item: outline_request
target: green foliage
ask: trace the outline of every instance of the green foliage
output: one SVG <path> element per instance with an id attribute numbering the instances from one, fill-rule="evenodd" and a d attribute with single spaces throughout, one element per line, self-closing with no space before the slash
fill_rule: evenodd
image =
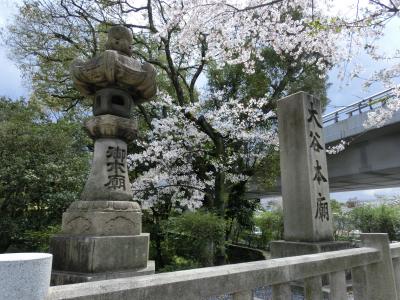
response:
<path id="1" fill-rule="evenodd" d="M 335 240 L 351 240 L 350 232 L 355 229 L 351 221 L 350 217 L 350 213 L 348 212 L 343 211 L 342 206 L 345 204 L 342 204 L 336 200 L 335 199 L 331 199 L 331 210 L 333 215 L 333 219 L 334 235 Z"/>
<path id="2" fill-rule="evenodd" d="M 224 97 L 229 98 L 236 98 L 238 97 L 248 99 L 253 98 L 268 97 L 275 100 L 286 95 L 300 91 L 308 92 L 319 98 L 322 102 L 324 107 L 328 102 L 326 91 L 328 86 L 326 78 L 320 78 L 321 72 L 314 66 L 301 64 L 297 61 L 278 55 L 273 49 L 265 48 L 262 53 L 263 59 L 258 61 L 255 66 L 255 72 L 252 74 L 246 74 L 242 65 L 227 65 L 221 70 L 214 68 L 210 68 L 208 75 L 211 90 L 225 90 Z"/>
<path id="3" fill-rule="evenodd" d="M 225 212 L 225 218 L 227 223 L 226 240 L 233 235 L 234 228 L 240 231 L 244 229 L 250 229 L 254 226 L 253 215 L 254 211 L 259 207 L 259 199 L 249 199 L 244 196 L 245 190 L 246 182 L 242 181 L 234 186 L 231 190 Z"/>
<path id="4" fill-rule="evenodd" d="M 398 238 L 397 233 L 400 228 L 400 208 L 397 206 L 391 206 L 383 204 L 375 207 L 370 205 L 366 205 L 354 208 L 350 213 L 351 222 L 356 229 L 360 229 L 364 233 L 377 232 L 384 233 L 388 233 L 390 240 L 394 240 Z"/>
<path id="5" fill-rule="evenodd" d="M 158 270 L 159 273 L 164 272 L 171 272 L 180 270 L 193 269 L 201 267 L 200 263 L 197 261 L 174 255 L 171 259 L 168 265 Z"/>
<path id="6" fill-rule="evenodd" d="M 200 211 L 195 212 L 188 212 L 184 213 L 180 216 L 170 218 L 165 224 L 164 230 L 165 234 L 164 250 L 168 253 L 172 264 L 175 264 L 173 257 L 178 256 L 185 258 L 187 260 L 195 262 L 203 266 L 209 266 L 214 264 L 216 259 L 215 255 L 218 253 L 218 249 L 224 246 L 225 224 L 224 220 L 214 214 Z"/>
<path id="7" fill-rule="evenodd" d="M 341 211 L 341 205 L 337 200 L 333 199 L 331 199 L 330 202 L 331 206 L 331 210 L 333 214 L 339 214 Z"/>
<path id="8" fill-rule="evenodd" d="M 388 233 L 390 240 L 394 240 L 399 239 L 400 223 L 400 206 L 384 203 L 377 206 L 373 205 L 362 205 L 356 201 L 352 200 L 347 201 L 346 204 L 342 204 L 335 200 L 331 200 L 331 207 L 333 215 L 334 235 L 336 240 L 353 240 L 358 237 L 358 231 L 365 233 L 375 232 L 382 233 Z M 346 211 L 342 208 L 345 206 L 351 209 Z"/>
<path id="9" fill-rule="evenodd" d="M 31 81 L 33 89 L 33 100 L 56 109 L 70 107 L 84 100 L 72 86 L 68 68 L 74 58 L 90 59 L 98 53 L 104 39 L 104 35 L 110 23 L 118 23 L 125 19 L 124 14 L 119 14 L 118 4 L 111 1 L 97 1 L 97 5 L 92 5 L 92 1 L 80 1 L 78 6 L 74 1 L 66 1 L 59 5 L 50 1 L 25 1 L 3 38 L 5 42 L 12 51 L 13 58 Z M 72 155 L 63 153 L 65 149 L 55 149 L 53 155 L 48 148 L 34 150 L 43 154 L 33 166 L 31 171 L 24 163 L 30 164 L 30 160 L 21 154 L 20 170 L 26 170 L 28 177 L 26 183 L 16 182 L 17 187 L 38 187 L 37 197 L 28 189 L 26 194 L 22 195 L 19 191 L 13 196 L 24 199 L 22 204 L 21 215 L 15 222 L 6 222 L 10 232 L 15 232 L 33 219 L 38 228 L 44 228 L 53 220 L 59 220 L 61 213 L 68 203 L 74 199 L 83 182 L 81 174 L 86 172 L 86 166 L 77 166 L 88 162 L 81 159 L 81 153 L 79 149 Z M 208 68 L 211 89 L 226 90 L 225 97 L 242 97 L 246 100 L 250 98 L 267 97 L 273 100 L 271 107 L 264 108 L 266 113 L 274 108 L 273 101 L 284 95 L 302 90 L 312 93 L 320 98 L 326 99 L 326 82 L 318 77 L 320 75 L 315 66 L 305 66 L 282 56 L 267 48 L 262 55 L 264 59 L 256 64 L 256 72 L 252 75 L 244 74 L 242 65 L 227 67 L 220 71 Z M 183 104 L 198 100 L 194 82 L 192 86 L 188 85 L 192 70 L 172 64 L 174 54 L 163 53 L 164 44 L 157 44 L 145 35 L 135 32 L 135 55 L 139 58 L 150 61 L 159 66 L 158 85 L 161 90 L 167 91 Z M 204 201 L 212 211 L 219 211 L 220 215 L 235 224 L 248 228 L 252 226 L 251 212 L 257 207 L 254 202 L 245 200 L 244 195 L 246 181 L 233 186 L 225 180 L 225 174 L 220 172 L 215 180 L 214 191 L 208 193 Z M 238 161 L 236 169 L 249 176 L 261 175 L 264 184 L 269 185 L 274 184 L 279 168 L 279 160 L 275 149 L 271 149 L 270 155 L 259 161 Z M 167 199 L 158 199 L 163 203 L 154 209 L 151 223 L 151 232 L 158 258 L 158 262 L 162 261 L 161 247 L 164 242 L 176 249 L 169 238 L 172 233 L 167 232 L 165 241 L 162 225 L 171 213 L 172 209 Z M 217 127 L 205 132 L 213 137 L 214 144 L 203 145 L 204 149 L 219 158 L 229 153 L 241 153 L 238 151 L 253 151 L 251 146 L 225 139 L 217 133 Z M 150 127 L 151 118 L 161 118 L 165 112 L 151 111 L 144 106 L 135 112 L 139 117 L 140 134 Z M 215 241 L 196 232 L 183 232 L 176 240 L 177 245 L 191 234 L 196 240 L 200 250 L 205 243 L 213 244 L 214 248 L 224 247 L 221 239 Z M 58 123 L 40 121 L 54 131 L 49 138 L 49 146 L 53 148 L 51 138 L 60 138 L 59 144 L 68 147 L 70 140 L 64 140 L 64 136 L 70 136 L 71 132 L 57 133 Z M 200 178 L 211 169 L 206 157 L 201 157 L 195 167 L 197 174 Z M 41 124 L 38 130 L 33 136 L 42 136 Z M 192 224 L 202 224 L 202 222 L 192 217 Z M 184 253 L 189 257 L 194 254 L 187 248 Z M 133 179 L 140 170 L 136 170 L 131 174 Z M 11 192 L 3 199 L 12 199 Z M 292 13 L 294 17 L 301 18 L 301 14 Z M 44 143 L 32 141 L 34 145 L 43 145 Z M 197 125 L 202 122 L 199 118 L 194 120 Z M 140 147 L 130 145 L 132 151 Z M 210 105 L 221 105 L 210 100 Z M 2 195 L 0 191 L 0 204 L 2 207 Z M 71 172 L 69 177 L 63 172 Z M 34 219 L 33 215 L 34 211 L 38 211 Z M 206 123 L 205 128 L 212 127 Z M 177 266 L 181 263 L 171 262 Z M 68 183 L 66 188 L 62 182 Z M 166 257 L 180 257 L 175 255 Z"/>
<path id="10" fill-rule="evenodd" d="M 2 33 L 2 38 L 5 44 L 13 50 L 10 53 L 12 59 L 16 61 L 22 73 L 30 79 L 32 87 L 32 94 L 31 101 L 43 103 L 50 107 L 57 109 L 69 107 L 72 103 L 77 104 L 75 101 L 84 99 L 76 90 L 72 88 L 72 82 L 69 73 L 69 67 L 74 59 L 81 56 L 90 57 L 94 56 L 97 50 L 97 45 L 91 36 L 90 32 L 70 22 L 70 28 L 58 18 L 54 18 L 43 10 L 42 3 L 35 1 L 28 1 L 19 7 L 19 14 L 15 15 L 12 23 Z M 46 7 L 54 13 L 61 13 L 60 11 L 56 12 L 55 4 L 52 4 Z M 50 29 L 51 26 L 56 26 L 61 30 L 57 32 Z"/>
<path id="11" fill-rule="evenodd" d="M 260 228 L 262 233 L 260 238 L 261 242 L 260 246 L 264 248 L 267 247 L 270 241 L 283 239 L 283 214 L 282 210 L 277 210 L 275 211 L 266 211 L 259 214 L 254 217 L 254 222 L 256 226 Z"/>
<path id="12" fill-rule="evenodd" d="M 61 230 L 61 225 L 51 225 L 40 230 L 38 231 L 28 229 L 24 231 L 22 236 L 18 238 L 15 242 L 17 246 L 27 249 L 30 251 L 49 252 L 49 247 L 50 237 L 55 234 L 59 233 Z"/>
<path id="13" fill-rule="evenodd" d="M 256 180 L 256 184 L 265 189 L 265 190 L 269 190 L 276 187 L 276 180 L 280 175 L 280 165 L 279 151 L 271 151 L 271 152 L 260 160 L 256 167 L 255 165 L 253 178 L 257 179 Z"/>
<path id="14" fill-rule="evenodd" d="M 0 138 L 2 142 L 0 148 L 0 252 L 5 251 L 10 244 L 19 244 L 22 249 L 30 250 L 32 245 L 29 241 L 29 235 L 35 232 L 49 231 L 49 226 L 61 223 L 61 214 L 73 200 L 77 200 L 86 178 L 89 165 L 89 159 L 88 152 L 83 149 L 89 142 L 81 129 L 81 125 L 66 118 L 61 119 L 56 122 L 52 120 L 36 106 L 22 101 L 13 101 L 0 97 Z M 25 246 L 23 236 L 28 237 Z"/>
<path id="15" fill-rule="evenodd" d="M 242 104 L 251 99 L 266 98 L 270 99 L 270 107 L 264 107 L 265 112 L 275 109 L 276 100 L 286 95 L 300 91 L 308 92 L 321 99 L 324 107 L 328 101 L 326 94 L 328 85 L 326 80 L 315 66 L 305 65 L 276 53 L 273 49 L 265 48 L 262 53 L 262 60 L 257 60 L 254 74 L 246 74 L 243 65 L 227 65 L 221 69 L 213 67 L 208 68 L 209 89 L 213 92 L 218 91 L 223 91 L 222 102 L 232 98 L 241 99 Z M 245 199 L 245 195 L 247 180 L 231 186 L 226 189 L 228 194 L 225 212 L 225 218 L 228 223 L 227 237 L 238 236 L 246 230 L 250 230 L 252 226 L 252 214 L 258 206 L 253 202 Z M 267 189 L 276 184 L 276 179 L 279 175 L 279 153 L 272 146 L 265 156 L 255 161 L 246 161 L 244 153 L 242 161 L 238 160 L 237 169 L 256 180 L 257 184 Z M 226 152 L 239 153 L 245 149 L 255 149 L 239 142 L 231 143 L 227 142 L 225 146 Z M 221 106 L 221 99 L 211 99 L 206 104 L 211 108 Z"/>

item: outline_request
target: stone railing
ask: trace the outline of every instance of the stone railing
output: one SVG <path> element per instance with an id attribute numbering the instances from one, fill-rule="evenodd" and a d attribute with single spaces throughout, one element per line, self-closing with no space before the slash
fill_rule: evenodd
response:
<path id="1" fill-rule="evenodd" d="M 148 299 L 183 300 L 206 299 L 213 296 L 230 294 L 234 300 L 248 300 L 253 299 L 253 289 L 265 286 L 272 286 L 273 298 L 277 300 L 291 299 L 290 281 L 304 281 L 304 291 L 305 299 L 322 299 L 322 276 L 329 278 L 330 292 L 330 299 L 348 299 L 346 284 L 345 271 L 351 271 L 352 277 L 353 295 L 355 300 L 375 299 L 398 300 L 396 289 L 400 291 L 400 243 L 390 245 L 386 234 L 361 234 L 363 247 L 351 249 L 277 259 L 198 269 L 127 278 L 51 287 L 47 300 L 64 299 L 78 299 L 82 300 L 107 299 L 111 300 L 132 299 Z"/>

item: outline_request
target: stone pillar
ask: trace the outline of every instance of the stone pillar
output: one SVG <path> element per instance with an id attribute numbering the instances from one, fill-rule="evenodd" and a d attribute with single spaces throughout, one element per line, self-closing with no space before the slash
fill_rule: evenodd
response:
<path id="1" fill-rule="evenodd" d="M 360 235 L 362 246 L 367 247 L 375 248 L 381 252 L 381 261 L 373 264 L 365 265 L 365 284 L 362 288 L 366 291 L 366 297 L 362 298 L 367 300 L 384 299 L 398 299 L 396 288 L 395 276 L 391 254 L 390 244 L 387 233 L 371 233 L 365 234 L 366 233 Z M 361 294 L 357 289 L 356 295 Z"/>
<path id="2" fill-rule="evenodd" d="M 280 146 L 280 159 L 284 216 L 284 238 L 288 241 L 300 241 L 305 242 L 328 241 L 333 240 L 333 230 L 329 194 L 329 187 L 326 158 L 322 124 L 320 101 L 304 93 L 298 93 L 278 101 L 279 142 Z"/>
<path id="3" fill-rule="evenodd" d="M 303 92 L 299 92 L 278 101 L 278 113 L 280 156 L 281 179 L 284 221 L 284 241 L 275 241 L 271 243 L 271 254 L 273 258 L 301 255 L 349 248 L 350 244 L 346 242 L 333 242 L 333 228 L 329 194 L 329 186 L 321 112 L 321 105 L 319 100 Z"/>
<path id="4" fill-rule="evenodd" d="M 127 143 L 133 140 L 136 134 L 136 123 L 128 118 L 118 116 L 118 107 L 130 105 L 132 98 L 119 89 L 102 89 L 96 94 L 94 106 L 95 116 L 86 122 L 85 126 L 88 133 L 95 141 L 93 159 L 90 173 L 81 196 L 81 200 L 73 203 L 63 215 L 62 222 L 62 232 L 52 237 L 50 244 L 50 251 L 54 256 L 53 263 L 52 284 L 56 285 L 123 277 L 142 275 L 154 273 L 154 261 L 148 264 L 149 234 L 142 233 L 141 211 L 139 205 L 132 201 L 132 193 L 128 176 L 127 161 Z M 115 104 L 117 109 L 113 109 L 113 100 L 117 99 Z"/>

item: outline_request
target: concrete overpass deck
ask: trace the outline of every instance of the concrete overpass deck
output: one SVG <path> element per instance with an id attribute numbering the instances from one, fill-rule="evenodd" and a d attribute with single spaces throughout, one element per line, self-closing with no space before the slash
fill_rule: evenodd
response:
<path id="1" fill-rule="evenodd" d="M 366 129 L 363 125 L 367 118 L 367 112 L 379 108 L 394 97 L 390 89 L 382 92 L 352 104 L 346 107 L 324 116 L 324 132 L 326 147 L 333 146 L 343 140 L 349 143 L 342 152 L 327 156 L 328 170 L 331 191 L 335 192 L 398 187 L 400 186 L 400 111 L 395 112 L 392 117 L 383 127 Z M 267 189 L 261 187 L 259 178 L 253 178 L 249 183 L 249 197 L 256 197 L 280 194 L 280 184 L 279 179 L 275 187 Z"/>

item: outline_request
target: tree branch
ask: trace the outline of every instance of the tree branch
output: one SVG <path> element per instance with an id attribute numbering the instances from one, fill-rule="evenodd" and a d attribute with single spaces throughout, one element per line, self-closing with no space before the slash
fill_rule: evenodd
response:
<path id="1" fill-rule="evenodd" d="M 198 78 L 203 70 L 206 61 L 205 59 L 207 48 L 206 36 L 204 35 L 203 35 L 199 38 L 201 38 L 201 62 L 194 75 L 191 80 L 189 90 L 189 94 L 191 103 L 194 103 L 195 99 L 194 98 L 194 90 L 195 84 Z"/>
<path id="2" fill-rule="evenodd" d="M 142 104 L 138 104 L 137 106 L 142 114 L 144 118 L 147 125 L 148 125 L 151 130 L 153 129 L 153 125 L 152 125 L 150 117 L 145 109 Z"/>
<path id="3" fill-rule="evenodd" d="M 249 6 L 242 9 L 240 9 L 233 5 L 229 4 L 224 4 L 227 5 L 227 6 L 232 8 L 238 12 L 242 12 L 246 11 L 253 10 L 261 8 L 272 5 L 273 5 L 284 1 L 282 0 L 275 0 L 270 2 L 259 4 L 260 5 Z"/>
<path id="4" fill-rule="evenodd" d="M 169 70 L 169 76 L 173 84 L 177 97 L 178 103 L 181 105 L 185 104 L 184 103 L 184 94 L 182 88 L 179 83 L 179 78 L 172 59 L 172 55 L 171 54 L 169 40 L 170 42 L 170 36 L 171 32 L 169 32 L 167 38 L 163 38 L 161 39 L 164 44 L 165 48 L 165 54 L 167 59 Z"/>

